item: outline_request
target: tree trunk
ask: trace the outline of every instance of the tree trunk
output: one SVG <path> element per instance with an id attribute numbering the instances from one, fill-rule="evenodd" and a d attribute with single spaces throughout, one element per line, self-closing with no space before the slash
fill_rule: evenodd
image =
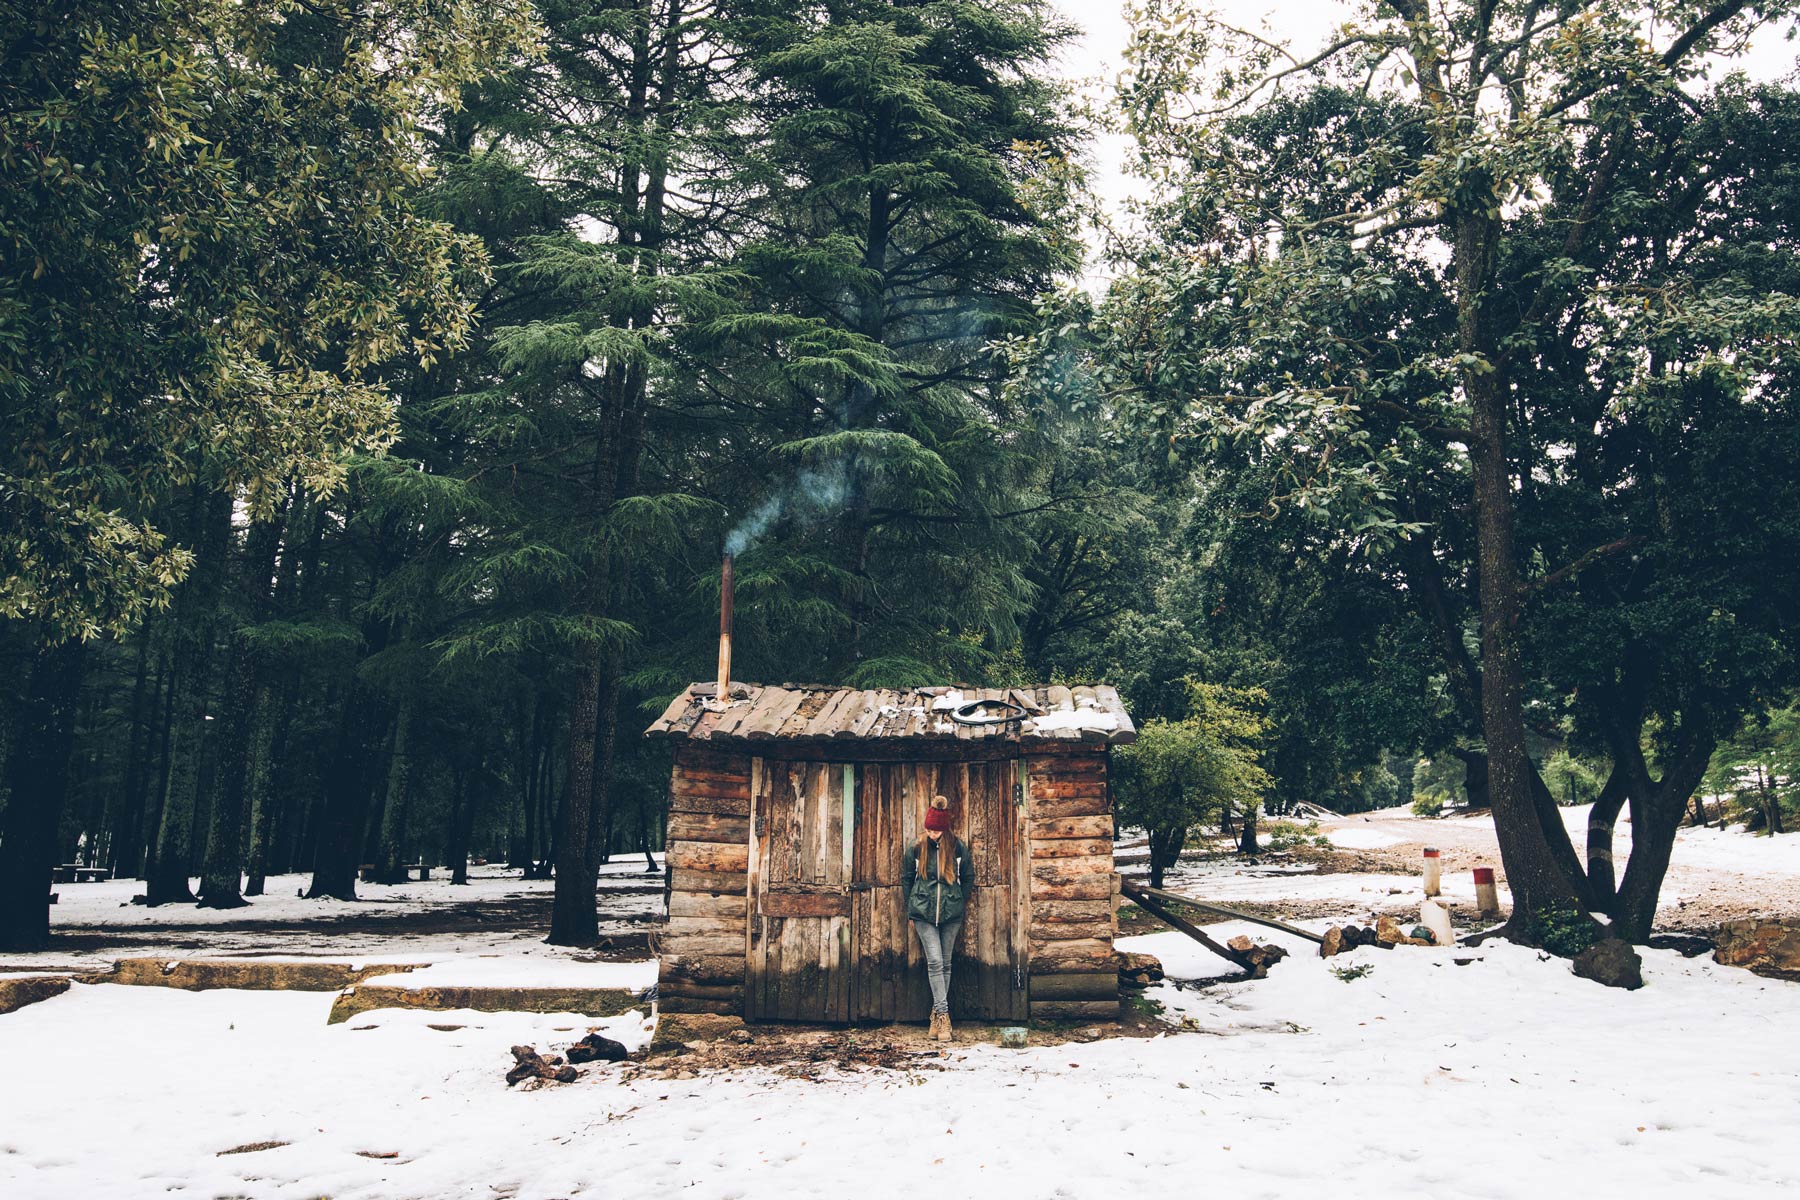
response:
<path id="1" fill-rule="evenodd" d="M 230 640 L 230 678 L 221 719 L 220 789 L 208 834 L 201 900 L 202 907 L 233 908 L 246 904 L 239 889 L 245 860 L 244 820 L 254 762 L 255 730 L 259 727 L 257 707 L 260 661 L 250 628 L 268 617 L 272 578 L 287 511 L 285 503 L 272 520 L 253 523 L 245 536 L 243 559 L 236 586 L 243 612 Z"/>
<path id="2" fill-rule="evenodd" d="M 1508 392 L 1495 367 L 1498 359 L 1493 317 L 1484 308 L 1492 285 L 1496 220 L 1472 208 L 1457 215 L 1453 261 L 1458 299 L 1459 343 L 1464 355 L 1477 356 L 1478 366 L 1463 368 L 1461 383 L 1470 408 L 1470 451 L 1480 587 L 1481 717 L 1487 762 L 1487 791 L 1514 906 L 1506 936 L 1532 941 L 1539 917 L 1551 911 L 1582 911 L 1573 881 L 1559 867 L 1539 815 L 1524 720 L 1524 689 L 1518 626 L 1521 615 L 1520 578 L 1514 536 L 1512 475 L 1506 436 Z"/>
<path id="3" fill-rule="evenodd" d="M 569 745 L 560 818 L 551 927 L 547 942 L 562 945 L 589 945 L 598 939 L 598 929 L 594 865 L 590 852 L 591 812 L 594 784 L 596 729 L 603 672 L 599 647 L 589 645 L 581 655 L 571 698 Z"/>
<path id="4" fill-rule="evenodd" d="M 1652 780 L 1641 754 L 1634 745 L 1626 765 L 1629 774 L 1633 844 L 1613 912 L 1616 935 L 1632 942 L 1647 942 L 1653 928 L 1661 889 L 1668 867 L 1675 838 L 1688 807 L 1689 797 L 1702 780 L 1715 743 L 1704 737 L 1677 737 L 1679 748 L 1660 780 Z"/>
<path id="5" fill-rule="evenodd" d="M 0 952 L 40 951 L 50 945 L 49 896 L 57 852 L 57 833 L 67 792 L 76 713 L 87 656 L 86 646 L 72 641 L 36 651 L 27 684 L 11 715 L 5 764 L 8 798 L 0 825 Z"/>
<path id="6" fill-rule="evenodd" d="M 395 720 L 395 728 L 387 775 L 385 802 L 383 807 L 376 861 L 376 880 L 389 885 L 407 882 L 408 876 L 404 851 L 413 769 L 414 698 L 409 694 L 402 697 Z"/>
<path id="7" fill-rule="evenodd" d="M 122 786 L 123 806 L 117 836 L 112 846 L 111 865 L 115 876 L 137 876 L 143 869 L 144 828 L 151 744 L 153 729 L 152 711 L 158 688 L 153 685 L 149 667 L 156 623 L 153 614 L 138 629 L 134 681 L 130 706 L 131 729 L 126 752 L 128 757 Z"/>
<path id="8" fill-rule="evenodd" d="M 1254 805 L 1247 808 L 1244 813 L 1238 845 L 1238 852 L 1243 855 L 1255 855 L 1259 850 L 1257 820 L 1258 814 L 1257 809 Z"/>
<path id="9" fill-rule="evenodd" d="M 470 836 L 473 824 L 474 790 L 471 779 L 485 772 L 485 754 L 473 771 L 466 770 L 459 773 L 454 805 L 451 816 L 447 849 L 452 885 L 467 885 L 467 874 Z"/>
<path id="10" fill-rule="evenodd" d="M 594 774 L 589 818 L 590 838 L 590 861 L 596 873 L 599 865 L 610 861 L 613 808 L 612 803 L 622 677 L 622 664 L 618 654 L 608 654 L 600 688 Z"/>
<path id="11" fill-rule="evenodd" d="M 312 879 L 306 894 L 308 898 L 330 897 L 345 900 L 355 900 L 368 798 L 367 764 L 370 752 L 368 729 L 382 727 L 381 705 L 361 684 L 353 683 L 341 714 L 336 746 L 324 782 L 323 809 L 319 818 Z"/>
<path id="12" fill-rule="evenodd" d="M 200 535 L 193 572 L 182 586 L 175 624 L 167 774 L 156 837 L 154 863 L 147 873 L 145 903 L 152 906 L 196 901 L 189 885 L 191 859 L 197 847 L 194 824 L 202 798 L 203 758 L 207 748 L 208 705 L 218 609 L 229 537 L 231 496 L 213 491 L 198 500 Z"/>
<path id="13" fill-rule="evenodd" d="M 1187 826 L 1153 829 L 1148 830 L 1149 839 L 1151 886 L 1161 887 L 1165 871 L 1176 864 L 1185 845 Z"/>
<path id="14" fill-rule="evenodd" d="M 245 896 L 263 895 L 273 849 L 279 804 L 274 784 L 273 757 L 285 738 L 277 739 L 277 725 L 283 723 L 294 698 L 285 686 L 279 694 L 264 688 L 258 700 L 249 750 L 248 794 L 251 825 Z M 283 717 L 277 718 L 276 709 L 282 710 Z"/>

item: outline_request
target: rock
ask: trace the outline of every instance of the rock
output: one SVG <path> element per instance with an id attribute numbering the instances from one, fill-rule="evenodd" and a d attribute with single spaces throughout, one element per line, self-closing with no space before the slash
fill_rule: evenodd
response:
<path id="1" fill-rule="evenodd" d="M 1435 939 L 1427 926 L 1420 924 L 1413 927 L 1408 936 L 1412 944 L 1435 945 Z"/>
<path id="2" fill-rule="evenodd" d="M 660 1013 L 650 1047 L 651 1052 L 684 1050 L 690 1042 L 708 1043 L 728 1037 L 745 1028 L 741 1017 L 718 1014 L 690 1014 Z"/>
<path id="3" fill-rule="evenodd" d="M 1746 968 L 1755 973 L 1774 978 L 1800 981 L 1800 922 L 1758 918 L 1729 920 L 1720 927 L 1713 958 L 1719 964 Z"/>
<path id="4" fill-rule="evenodd" d="M 569 1048 L 567 1056 L 570 1063 L 583 1063 L 597 1061 L 617 1062 L 626 1059 L 629 1053 L 623 1044 L 594 1031 Z"/>
<path id="5" fill-rule="evenodd" d="M 1120 985 L 1129 988 L 1143 988 L 1164 978 L 1164 972 L 1159 959 L 1149 954 L 1117 950 L 1114 955 L 1117 966 Z"/>
<path id="6" fill-rule="evenodd" d="M 1573 971 L 1578 976 L 1596 981 L 1607 986 L 1634 990 L 1643 986 L 1640 958 L 1633 947 L 1625 941 L 1608 937 L 1580 952 L 1573 961 Z"/>
<path id="7" fill-rule="evenodd" d="M 560 1056 L 542 1056 L 532 1047 L 525 1045 L 516 1045 L 510 1048 L 516 1064 L 506 1074 L 506 1080 L 509 1086 L 528 1081 L 550 1080 L 563 1083 L 574 1082 L 580 1075 L 573 1066 L 565 1064 Z"/>
<path id="8" fill-rule="evenodd" d="M 1227 941 L 1226 946 L 1239 956 L 1251 978 L 1265 978 L 1268 968 L 1287 956 L 1287 949 L 1271 944 L 1256 944 L 1246 935 L 1239 935 Z"/>
<path id="9" fill-rule="evenodd" d="M 1319 956 L 1323 958 L 1332 957 L 1342 952 L 1344 948 L 1344 932 L 1341 927 L 1333 926 L 1326 931 L 1319 949 Z"/>

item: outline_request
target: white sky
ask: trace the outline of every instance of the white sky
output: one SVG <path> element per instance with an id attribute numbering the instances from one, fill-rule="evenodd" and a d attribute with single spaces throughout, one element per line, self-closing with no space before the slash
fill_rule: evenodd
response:
<path id="1" fill-rule="evenodd" d="M 1083 36 L 1067 48 L 1063 57 L 1064 76 L 1077 81 L 1097 80 L 1109 88 L 1122 66 L 1127 34 L 1123 0 L 1054 0 L 1055 6 L 1084 31 Z M 1356 6 L 1336 0 L 1289 0 L 1281 5 L 1264 0 L 1217 0 L 1217 8 L 1230 20 L 1241 27 L 1274 33 L 1276 39 L 1302 49 L 1316 48 L 1324 37 L 1350 16 Z M 1092 150 L 1092 184 L 1108 212 L 1117 218 L 1133 185 L 1122 170 L 1127 148 L 1124 139 L 1110 135 L 1098 139 Z M 1793 75 L 1800 60 L 1800 46 L 1780 27 L 1763 30 L 1753 42 L 1748 55 L 1736 64 L 1755 80 L 1773 80 Z M 1103 283 L 1091 262 L 1086 283 L 1091 289 Z"/>

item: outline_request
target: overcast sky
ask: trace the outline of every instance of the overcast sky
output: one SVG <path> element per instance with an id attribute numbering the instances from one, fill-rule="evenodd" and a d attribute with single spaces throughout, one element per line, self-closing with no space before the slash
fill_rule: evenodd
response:
<path id="1" fill-rule="evenodd" d="M 1122 0 L 1054 0 L 1055 5 L 1083 30 L 1083 36 L 1065 51 L 1062 64 L 1065 76 L 1075 80 L 1099 79 L 1109 86 L 1121 68 L 1127 33 Z M 1354 6 L 1334 0 L 1290 0 L 1282 5 L 1260 0 L 1220 0 L 1218 7 L 1238 26 L 1266 31 L 1297 49 L 1315 49 L 1326 35 L 1350 15 Z M 1763 30 L 1739 65 L 1754 79 L 1771 80 L 1794 75 L 1800 44 L 1788 39 L 1783 28 Z M 1131 187 L 1121 168 L 1126 148 L 1121 140 L 1103 138 L 1092 149 L 1093 186 L 1108 209 L 1116 213 Z M 1089 286 L 1099 281 L 1090 275 Z"/>

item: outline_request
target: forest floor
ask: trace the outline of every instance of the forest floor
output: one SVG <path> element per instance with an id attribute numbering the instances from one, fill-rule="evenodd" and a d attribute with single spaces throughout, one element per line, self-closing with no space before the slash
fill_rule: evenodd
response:
<path id="1" fill-rule="evenodd" d="M 1566 962 L 1516 947 L 1363 949 L 1322 961 L 1302 939 L 1227 920 L 1211 931 L 1287 945 L 1292 956 L 1252 983 L 1177 933 L 1125 935 L 1119 946 L 1158 955 L 1169 977 L 1132 1003 L 1124 1038 L 1091 1027 L 1035 1032 L 1028 1049 L 1001 1049 L 991 1029 L 966 1024 L 950 1047 L 925 1042 L 916 1030 L 755 1029 L 719 1052 L 586 1066 L 575 1083 L 525 1091 L 503 1083 L 515 1043 L 559 1051 L 592 1029 L 642 1049 L 651 1029 L 646 1009 L 600 1020 L 568 1014 L 372 1011 L 328 1026 L 332 994 L 82 986 L 0 1018 L 0 1192 L 10 1200 L 123 1200 L 153 1194 L 292 1200 L 693 1195 L 699 1198 L 889 1196 L 935 1191 L 1084 1199 L 1175 1190 L 1260 1198 L 1324 1190 L 1335 1196 L 1768 1195 L 1800 1185 L 1790 1132 L 1800 1041 L 1788 1035 L 1800 988 L 1666 950 L 1644 951 L 1645 988 L 1625 994 L 1573 977 Z M 467 888 L 440 881 L 363 889 L 358 905 L 298 900 L 288 877 L 253 907 L 228 913 L 130 906 L 128 884 L 62 885 L 56 955 L 0 959 L 0 971 L 104 967 L 107 957 L 239 955 L 429 962 L 474 979 L 640 986 L 655 976 L 636 947 L 661 899 L 641 860 L 612 865 L 601 880 L 609 949 L 570 951 L 541 944 L 551 885 L 480 868 Z M 1473 907 L 1467 868 L 1492 851 L 1474 817 L 1428 821 L 1389 812 L 1323 822 L 1317 843 L 1256 859 L 1203 858 L 1170 871 L 1172 889 L 1313 927 L 1418 909 L 1418 848 L 1427 841 L 1445 849 L 1447 891 L 1459 912 Z M 1800 876 L 1800 853 L 1785 840 L 1690 829 L 1678 849 L 1671 916 L 1694 922 L 1715 893 L 1791 916 L 1785 890 L 1756 880 Z"/>

